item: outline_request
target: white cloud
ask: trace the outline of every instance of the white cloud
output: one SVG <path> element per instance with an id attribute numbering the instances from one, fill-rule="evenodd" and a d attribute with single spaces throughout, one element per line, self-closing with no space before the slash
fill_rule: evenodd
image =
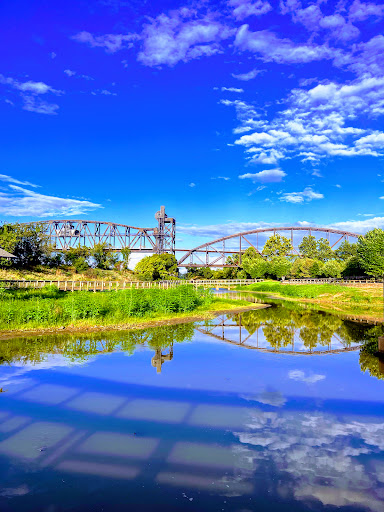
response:
<path id="1" fill-rule="evenodd" d="M 64 72 L 68 77 L 72 77 L 74 76 L 77 78 L 81 78 L 87 80 L 93 80 L 95 79 L 87 75 L 76 73 L 78 72 L 69 69 L 65 69 Z"/>
<path id="2" fill-rule="evenodd" d="M 352 4 L 349 10 L 349 19 L 352 21 L 363 21 L 371 17 L 379 19 L 384 17 L 384 4 L 369 3 L 361 2 L 359 0 L 355 0 Z"/>
<path id="3" fill-rule="evenodd" d="M 0 174 L 0 181 L 5 181 L 3 182 L 11 183 L 19 185 L 29 186 L 35 188 L 40 187 L 39 185 L 33 184 L 27 181 L 20 181 L 8 175 Z"/>
<path id="4" fill-rule="evenodd" d="M 273 9 L 268 1 L 258 0 L 250 1 L 252 0 L 229 0 L 229 5 L 235 7 L 233 11 L 233 16 L 238 20 L 242 20 L 248 17 L 253 16 L 259 16 L 267 13 Z"/>
<path id="5" fill-rule="evenodd" d="M 364 233 L 372 229 L 378 228 L 383 229 L 384 227 L 384 217 L 374 217 L 364 220 L 350 220 L 333 223 L 329 226 L 336 229 L 344 230 L 357 233 Z"/>
<path id="6" fill-rule="evenodd" d="M 20 217 L 20 216 L 41 217 L 64 217 L 83 214 L 102 207 L 100 204 L 93 203 L 89 201 L 84 201 L 67 198 L 62 198 L 40 194 L 15 185 L 10 185 L 11 192 L 0 192 L 0 213 L 4 215 Z"/>
<path id="7" fill-rule="evenodd" d="M 56 58 L 57 54 L 54 52 L 52 52 L 49 54 L 52 59 Z"/>
<path id="8" fill-rule="evenodd" d="M 261 171 L 257 173 L 247 173 L 239 176 L 240 179 L 251 179 L 254 183 L 258 182 L 265 183 L 272 183 L 281 182 L 286 175 L 286 173 L 280 169 L 276 168 L 274 169 L 270 169 Z"/>
<path id="9" fill-rule="evenodd" d="M 235 46 L 243 51 L 249 51 L 256 54 L 263 62 L 292 63 L 305 63 L 314 61 L 334 58 L 334 52 L 330 50 L 327 46 L 320 46 L 312 44 L 296 44 L 288 38 L 280 38 L 270 31 L 264 30 L 253 32 L 249 31 L 249 25 L 245 24 L 238 29 L 235 40 Z"/>
<path id="10" fill-rule="evenodd" d="M 217 179 L 221 179 L 225 181 L 227 181 L 231 179 L 228 177 L 222 176 L 218 176 L 216 177 L 215 177 L 210 178 L 215 180 Z"/>
<path id="11" fill-rule="evenodd" d="M 85 43 L 92 47 L 101 47 L 105 49 L 108 53 L 113 53 L 120 50 L 124 48 L 129 48 L 133 46 L 133 42 L 140 38 L 137 34 L 106 34 L 98 36 L 95 36 L 89 32 L 83 31 L 72 36 L 72 39 L 78 42 Z"/>
<path id="12" fill-rule="evenodd" d="M 192 9 L 184 8 L 169 12 L 169 15 L 163 14 L 151 19 L 144 27 L 141 34 L 142 48 L 137 57 L 139 61 L 148 66 L 159 66 L 164 65 L 173 66 L 181 61 L 186 62 L 204 56 L 209 56 L 222 52 L 220 42 L 233 35 L 234 30 L 219 22 L 213 13 L 200 14 Z"/>
<path id="13" fill-rule="evenodd" d="M 243 101 L 232 102 L 224 99 L 221 103 L 227 106 L 235 106 L 238 120 L 242 123 L 233 132 L 238 133 L 249 132 L 235 141 L 235 145 L 240 145 L 246 148 L 247 158 L 254 163 L 276 163 L 283 158 L 299 157 L 303 162 L 317 163 L 322 158 L 337 156 L 341 157 L 374 156 L 384 155 L 384 132 L 365 128 L 368 123 L 361 123 L 361 119 L 376 118 L 384 113 L 384 77 L 373 77 L 367 75 L 343 84 L 325 81 L 309 89 L 301 88 L 293 89 L 284 102 L 286 107 L 269 120 L 265 115 L 263 120 L 254 107 Z"/>
<path id="14" fill-rule="evenodd" d="M 280 198 L 280 201 L 292 203 L 296 204 L 300 204 L 305 202 L 309 202 L 313 200 L 322 199 L 324 198 L 324 195 L 320 193 L 314 192 L 311 187 L 307 187 L 301 192 L 283 193 Z"/>
<path id="15" fill-rule="evenodd" d="M 230 87 L 229 88 L 225 87 L 221 87 L 221 91 L 226 92 L 224 91 L 239 93 L 243 93 L 244 91 L 244 90 L 240 88 Z"/>
<path id="16" fill-rule="evenodd" d="M 59 105 L 51 103 L 46 102 L 33 96 L 26 96 L 23 98 L 24 102 L 23 109 L 32 112 L 43 114 L 52 115 L 56 115 L 59 108 Z"/>
<path id="17" fill-rule="evenodd" d="M 50 93 L 57 95 L 63 94 L 63 91 L 55 89 L 43 82 L 39 82 L 31 81 L 21 82 L 10 77 L 6 77 L 0 73 L 0 83 L 10 87 L 15 90 L 20 91 L 20 95 L 23 101 L 22 109 L 29 111 L 46 114 L 56 114 L 59 107 L 57 104 L 49 103 L 38 98 L 39 95 Z"/>
<path id="18" fill-rule="evenodd" d="M 200 226 L 196 225 L 178 225 L 178 232 L 184 234 L 202 237 L 208 237 L 212 239 L 251 230 L 270 227 L 274 225 L 273 223 L 260 222 L 256 223 L 246 222 L 227 222 L 229 223 L 221 224 Z"/>
<path id="19" fill-rule="evenodd" d="M 197 185 L 193 182 L 191 182 L 191 184 L 190 182 L 188 186 L 192 188 L 193 188 Z"/>
<path id="20" fill-rule="evenodd" d="M 289 380 L 290 379 L 303 382 L 304 382 L 308 384 L 313 384 L 320 381 L 325 379 L 326 377 L 325 375 L 317 374 L 311 374 L 307 376 L 305 372 L 300 370 L 293 370 L 288 373 Z"/>
<path id="21" fill-rule="evenodd" d="M 253 79 L 258 75 L 263 73 L 265 71 L 257 69 L 254 69 L 246 73 L 238 74 L 232 74 L 232 77 L 242 81 L 248 81 Z"/>

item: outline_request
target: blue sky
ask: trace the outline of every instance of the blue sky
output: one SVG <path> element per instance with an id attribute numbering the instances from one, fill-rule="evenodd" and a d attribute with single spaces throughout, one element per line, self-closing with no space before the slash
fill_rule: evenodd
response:
<path id="1" fill-rule="evenodd" d="M 155 225 L 154 214 L 163 203 L 168 213 L 178 219 L 178 244 L 191 247 L 219 236 L 266 225 L 329 225 L 357 232 L 384 226 L 384 134 L 382 130 L 384 109 L 384 3 L 353 0 L 307 2 L 296 0 L 230 0 L 219 2 L 151 2 L 132 0 L 67 1 L 15 0 L 1 5 L 3 59 L 0 71 L 0 111 L 2 122 L 0 184 L 0 221 L 22 221 L 55 218 L 88 218 L 149 227 Z"/>

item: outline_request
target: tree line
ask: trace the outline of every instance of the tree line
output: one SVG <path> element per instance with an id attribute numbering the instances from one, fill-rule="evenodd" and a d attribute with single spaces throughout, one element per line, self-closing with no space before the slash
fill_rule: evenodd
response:
<path id="1" fill-rule="evenodd" d="M 343 241 L 336 250 L 332 249 L 328 240 L 324 238 L 317 239 L 311 235 L 304 237 L 296 252 L 289 238 L 276 234 L 271 236 L 266 242 L 261 252 L 257 251 L 254 247 L 250 247 L 240 255 L 236 254 L 227 258 L 225 263 L 235 266 L 216 270 L 207 267 L 187 269 L 186 278 L 223 279 L 246 278 L 266 278 L 279 279 L 286 278 L 355 277 L 366 276 L 381 277 L 384 273 L 384 230 L 374 229 L 359 237 L 357 243 L 351 243 L 347 240 Z M 0 247 L 16 256 L 11 261 L 0 257 L 0 267 L 5 268 L 10 267 L 22 269 L 31 269 L 41 266 L 53 268 L 71 267 L 78 273 L 84 272 L 90 268 L 128 270 L 131 252 L 129 248 L 124 248 L 117 252 L 105 243 L 96 244 L 93 248 L 80 246 L 63 251 L 59 251 L 51 246 L 42 223 L 31 224 L 4 224 L 0 226 Z M 140 260 L 135 267 L 135 273 L 138 278 L 144 280 L 153 280 L 176 279 L 180 277 L 175 256 L 171 254 L 166 254 L 148 256 Z"/>
<path id="2" fill-rule="evenodd" d="M 343 241 L 336 250 L 332 249 L 328 240 L 310 235 L 304 237 L 296 252 L 288 238 L 278 234 L 271 236 L 266 242 L 262 251 L 258 251 L 253 247 L 249 247 L 242 255 L 236 254 L 227 258 L 225 263 L 237 266 L 216 271 L 209 268 L 189 268 L 187 274 L 189 278 L 198 277 L 208 279 L 239 278 L 270 278 L 274 279 L 291 278 L 318 278 L 365 277 L 369 276 L 382 277 L 384 273 L 384 231 L 380 229 L 374 229 L 359 237 L 357 243 L 351 243 L 347 240 Z"/>

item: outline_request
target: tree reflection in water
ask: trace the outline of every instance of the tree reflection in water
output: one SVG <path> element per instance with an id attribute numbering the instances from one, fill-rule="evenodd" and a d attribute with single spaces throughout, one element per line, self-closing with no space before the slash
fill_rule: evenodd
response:
<path id="1" fill-rule="evenodd" d="M 382 324 L 374 326 L 344 319 L 340 316 L 317 310 L 310 306 L 286 301 L 268 300 L 272 306 L 256 310 L 251 310 L 237 314 L 228 314 L 196 324 L 189 323 L 158 327 L 143 330 L 121 331 L 101 331 L 97 333 L 58 334 L 45 336 L 21 337 L 9 340 L 3 340 L 0 345 L 0 364 L 30 364 L 34 365 L 44 362 L 50 354 L 59 354 L 69 362 L 82 362 L 96 355 L 121 351 L 131 356 L 137 348 L 145 346 L 156 351 L 150 364 L 161 373 L 162 363 L 173 360 L 173 344 L 192 340 L 195 330 L 212 337 L 248 348 L 272 352 L 301 354 L 321 354 L 359 349 L 363 347 L 360 351 L 360 366 L 362 371 L 380 379 L 384 379 L 384 363 L 377 358 L 377 340 L 384 332 Z"/>

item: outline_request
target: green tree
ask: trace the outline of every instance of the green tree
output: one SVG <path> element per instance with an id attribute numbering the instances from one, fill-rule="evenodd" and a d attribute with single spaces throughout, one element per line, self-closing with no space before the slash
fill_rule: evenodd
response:
<path id="1" fill-rule="evenodd" d="M 300 245 L 299 244 L 299 249 L 301 256 L 309 258 L 314 259 L 318 258 L 318 253 L 317 242 L 315 237 L 311 235 L 307 236 L 304 236 Z"/>
<path id="2" fill-rule="evenodd" d="M 359 259 L 358 256 L 353 256 L 348 259 L 348 260 L 343 263 L 345 263 L 345 267 L 342 273 L 343 278 L 344 277 L 365 277 L 366 275 L 365 271 L 362 267 Z"/>
<path id="3" fill-rule="evenodd" d="M 122 266 L 123 270 L 127 270 L 129 269 L 129 265 L 131 253 L 131 249 L 129 247 L 125 247 L 121 249 L 121 253 L 123 260 Z"/>
<path id="4" fill-rule="evenodd" d="M 293 248 L 290 240 L 287 238 L 278 234 L 275 234 L 269 238 L 264 246 L 262 253 L 268 258 L 272 258 L 278 256 L 287 256 L 291 252 Z"/>
<path id="5" fill-rule="evenodd" d="M 166 253 L 165 254 L 148 256 L 138 262 L 135 267 L 135 272 L 139 278 L 139 279 L 147 281 L 176 279 L 178 275 L 177 261 L 174 255 Z"/>
<path id="6" fill-rule="evenodd" d="M 245 272 L 252 278 L 256 279 L 264 277 L 268 269 L 268 265 L 265 259 L 252 247 L 249 247 L 244 253 L 242 257 L 242 267 Z"/>
<path id="7" fill-rule="evenodd" d="M 0 263 L 3 266 L 14 266 L 18 268 L 32 268 L 43 263 L 49 251 L 48 238 L 45 232 L 45 227 L 43 223 L 21 224 L 16 223 L 14 224 L 5 224 L 0 227 L 0 247 L 16 256 L 15 260 L 9 261 L 2 259 Z"/>
<path id="8" fill-rule="evenodd" d="M 322 270 L 323 264 L 320 260 L 309 258 L 297 258 L 294 262 L 291 269 L 291 276 L 298 278 L 309 278 L 316 277 L 322 274 Z"/>
<path id="9" fill-rule="evenodd" d="M 91 256 L 95 259 L 96 268 L 107 270 L 111 269 L 117 264 L 118 260 L 118 256 L 116 252 L 111 249 L 111 246 L 104 242 L 105 243 L 99 243 L 94 245 L 90 252 Z"/>
<path id="10" fill-rule="evenodd" d="M 384 275 L 384 231 L 377 228 L 366 233 L 366 235 L 358 237 L 357 248 L 357 255 L 359 263 L 364 270 L 366 274 L 378 277 Z"/>
<path id="11" fill-rule="evenodd" d="M 346 261 L 352 257 L 356 257 L 357 255 L 357 244 L 355 243 L 351 243 L 347 240 L 344 240 L 340 245 L 335 251 L 335 255 L 338 259 L 342 261 Z"/>
<path id="12" fill-rule="evenodd" d="M 317 259 L 318 259 L 323 262 L 327 261 L 333 258 L 334 256 L 333 252 L 331 248 L 328 240 L 324 238 L 320 238 L 317 242 Z"/>
<path id="13" fill-rule="evenodd" d="M 80 273 L 86 271 L 89 267 L 89 260 L 91 253 L 91 249 L 85 246 L 81 247 L 80 246 L 75 248 L 71 248 L 65 251 L 64 256 L 64 261 L 66 265 L 72 266 L 75 268 L 76 272 Z"/>
<path id="14" fill-rule="evenodd" d="M 326 262 L 325 262 L 322 269 L 322 272 L 325 277 L 329 277 L 340 278 L 345 267 L 345 265 L 341 262 L 336 261 L 338 260 L 330 260 Z"/>
<path id="15" fill-rule="evenodd" d="M 286 276 L 289 275 L 291 270 L 292 264 L 287 258 L 279 256 L 277 256 L 271 260 L 269 268 L 268 273 L 274 275 L 277 279 L 281 279 Z"/>

